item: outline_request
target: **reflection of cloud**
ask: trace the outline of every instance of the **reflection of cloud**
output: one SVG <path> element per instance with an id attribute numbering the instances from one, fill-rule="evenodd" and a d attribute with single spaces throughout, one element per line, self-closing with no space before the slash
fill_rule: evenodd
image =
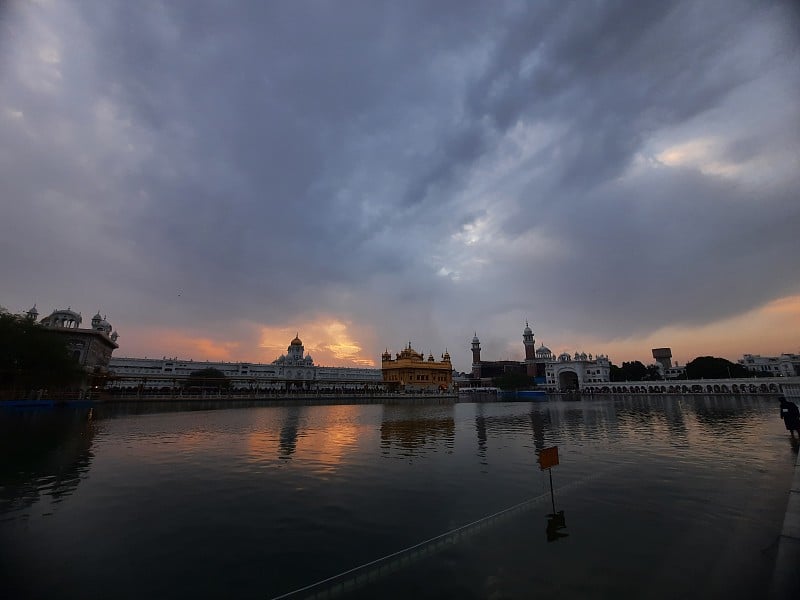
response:
<path id="1" fill-rule="evenodd" d="M 251 462 L 261 462 L 265 460 L 265 457 L 270 458 L 280 455 L 280 443 L 276 436 L 269 432 L 258 431 L 260 432 L 253 432 L 246 436 L 245 441 L 245 446 L 248 459 Z"/>
<path id="2" fill-rule="evenodd" d="M 295 451 L 295 457 L 299 460 L 330 469 L 341 464 L 346 456 L 356 450 L 359 439 L 366 435 L 366 426 L 360 425 L 357 420 L 357 416 L 361 413 L 362 408 L 356 405 L 338 405 L 326 408 L 324 421 L 327 425 L 323 428 L 308 427 L 298 436 Z"/>
<path id="3" fill-rule="evenodd" d="M 361 407 L 354 405 L 338 405 L 325 407 L 325 428 L 319 428 L 310 424 L 305 417 L 305 407 L 301 405 L 285 407 L 268 431 L 254 431 L 246 437 L 245 444 L 249 460 L 259 462 L 281 458 L 286 459 L 290 458 L 298 465 L 309 464 L 313 466 L 322 466 L 327 470 L 340 464 L 350 452 L 355 451 L 359 440 L 370 436 L 366 426 L 359 425 L 356 418 L 361 412 Z"/>

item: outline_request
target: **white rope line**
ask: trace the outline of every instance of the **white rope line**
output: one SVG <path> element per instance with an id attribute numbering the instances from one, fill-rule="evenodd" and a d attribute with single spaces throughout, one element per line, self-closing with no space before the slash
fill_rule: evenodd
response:
<path id="1" fill-rule="evenodd" d="M 332 576 L 272 598 L 270 600 L 279 600 L 286 599 L 342 578 L 370 567 L 408 553 L 477 526 L 482 523 L 545 499 L 551 495 L 548 491 L 507 508 L 421 542 L 347 570 Z M 554 491 L 563 491 L 597 478 L 606 471 L 589 475 L 580 480 L 571 482 L 554 489 Z"/>

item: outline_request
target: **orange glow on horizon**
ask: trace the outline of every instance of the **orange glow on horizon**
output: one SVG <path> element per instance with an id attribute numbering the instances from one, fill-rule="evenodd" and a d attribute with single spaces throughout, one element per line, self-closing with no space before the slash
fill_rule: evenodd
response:
<path id="1" fill-rule="evenodd" d="M 374 359 L 364 356 L 362 346 L 353 339 L 354 335 L 349 330 L 352 324 L 330 317 L 321 317 L 313 321 L 286 327 L 277 328 L 264 326 L 260 327 L 260 339 L 259 348 L 270 351 L 272 356 L 269 361 L 277 359 L 281 354 L 285 354 L 290 341 L 298 334 L 303 343 L 306 354 L 310 354 L 317 365 L 330 366 L 374 367 L 376 363 Z"/>
<path id="2" fill-rule="evenodd" d="M 120 349 L 114 352 L 115 356 L 160 358 L 170 356 L 198 361 L 235 361 L 270 363 L 286 352 L 291 340 L 298 334 L 303 342 L 306 353 L 312 356 L 316 365 L 326 366 L 375 368 L 382 346 L 371 349 L 375 345 L 372 328 L 325 315 L 283 327 L 272 327 L 257 323 L 240 323 L 224 337 L 194 334 L 194 330 L 131 326 L 120 323 Z M 624 361 L 638 360 L 646 364 L 653 363 L 651 348 L 671 347 L 674 361 L 682 365 L 698 356 L 713 355 L 736 361 L 745 353 L 775 355 L 785 352 L 800 352 L 800 294 L 776 299 L 743 314 L 704 325 L 671 325 L 636 337 L 616 338 L 553 332 L 541 339 L 556 353 L 581 351 L 606 354 L 617 366 Z M 507 346 L 504 358 L 522 360 L 522 345 L 515 342 Z M 471 358 L 466 351 L 454 357 L 454 368 L 461 369 Z"/>
<path id="3" fill-rule="evenodd" d="M 181 330 L 170 330 L 146 328 L 137 328 L 120 339 L 122 352 L 116 351 L 115 356 L 140 356 L 154 358 L 161 356 L 175 356 L 181 359 L 191 359 L 199 361 L 237 361 L 242 349 L 240 342 L 196 336 Z M 156 353 L 141 350 L 141 348 L 158 348 Z"/>
<path id="4" fill-rule="evenodd" d="M 646 364 L 653 362 L 651 348 L 670 347 L 673 353 L 673 363 L 678 362 L 683 365 L 699 356 L 711 355 L 723 357 L 735 362 L 746 353 L 768 355 L 800 351 L 800 294 L 773 300 L 757 308 L 737 316 L 704 325 L 692 326 L 684 325 L 668 326 L 641 337 L 622 339 L 576 338 L 571 346 L 560 345 L 552 350 L 557 354 L 564 350 L 571 353 L 577 350 L 590 351 L 609 355 L 612 362 L 618 365 L 625 361 L 638 360 Z"/>

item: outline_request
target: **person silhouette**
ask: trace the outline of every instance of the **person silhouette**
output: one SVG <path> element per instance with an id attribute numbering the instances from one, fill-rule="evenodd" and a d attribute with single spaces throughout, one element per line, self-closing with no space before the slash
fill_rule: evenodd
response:
<path id="1" fill-rule="evenodd" d="M 794 432 L 797 431 L 800 438 L 800 410 L 797 405 L 792 402 L 787 401 L 784 395 L 779 398 L 780 404 L 780 413 L 786 428 L 794 438 Z"/>

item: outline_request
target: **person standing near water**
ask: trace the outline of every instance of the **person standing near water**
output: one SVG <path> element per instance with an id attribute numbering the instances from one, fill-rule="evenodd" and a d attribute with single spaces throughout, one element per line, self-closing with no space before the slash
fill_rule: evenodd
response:
<path id="1" fill-rule="evenodd" d="M 798 431 L 798 436 L 800 436 L 800 410 L 797 405 L 792 402 L 788 402 L 784 396 L 779 397 L 781 417 L 784 421 L 786 429 L 790 431 L 791 435 L 794 436 L 794 431 Z"/>

